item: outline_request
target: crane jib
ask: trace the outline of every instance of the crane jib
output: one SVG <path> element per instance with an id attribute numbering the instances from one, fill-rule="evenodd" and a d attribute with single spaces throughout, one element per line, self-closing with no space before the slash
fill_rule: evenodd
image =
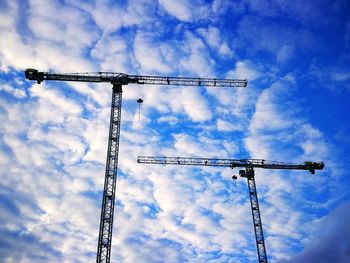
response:
<path id="1" fill-rule="evenodd" d="M 303 170 L 307 170 L 313 173 L 316 170 L 321 170 L 325 167 L 323 162 L 305 162 L 302 164 L 294 164 L 290 163 L 278 162 L 267 161 L 263 159 L 224 159 L 204 158 L 182 157 L 158 157 L 144 156 L 140 156 L 136 159 L 138 163 L 153 164 L 162 164 L 185 165 L 212 166 L 237 168 L 241 167 L 245 168 L 246 167 L 258 168 L 267 169 L 286 169 Z"/>
<path id="2" fill-rule="evenodd" d="M 130 75 L 122 73 L 103 72 L 91 73 L 64 73 L 60 74 L 44 72 L 40 72 L 35 69 L 25 69 L 25 75 L 27 79 L 36 81 L 40 84 L 43 80 L 75 81 L 82 82 L 108 82 L 114 84 L 119 84 L 123 85 L 132 84 L 140 84 L 163 85 L 171 85 L 194 86 L 230 87 L 247 87 L 247 80 L 233 79 L 200 78 L 180 77 L 147 76 L 135 75 Z"/>

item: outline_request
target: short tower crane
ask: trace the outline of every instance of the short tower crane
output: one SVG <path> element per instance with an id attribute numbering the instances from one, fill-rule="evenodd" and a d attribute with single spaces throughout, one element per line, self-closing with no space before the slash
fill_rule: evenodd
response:
<path id="1" fill-rule="evenodd" d="M 153 164 L 164 164 L 181 165 L 204 166 L 231 167 L 232 168 L 241 167 L 245 169 L 239 171 L 239 176 L 247 178 L 253 223 L 255 233 L 256 245 L 258 256 L 258 263 L 267 263 L 267 257 L 260 212 L 256 187 L 254 168 L 273 169 L 283 169 L 308 170 L 311 174 L 315 174 L 315 170 L 321 170 L 325 167 L 323 162 L 306 162 L 303 164 L 295 164 L 279 162 L 268 162 L 262 159 L 220 159 L 202 158 L 180 157 L 160 157 L 140 156 L 136 159 L 138 163 Z M 231 179 L 238 179 L 235 175 Z"/>

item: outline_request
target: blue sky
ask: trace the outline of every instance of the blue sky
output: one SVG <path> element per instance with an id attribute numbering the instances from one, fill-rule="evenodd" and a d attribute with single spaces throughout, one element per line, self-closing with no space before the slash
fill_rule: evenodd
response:
<path id="1" fill-rule="evenodd" d="M 107 84 L 45 82 L 39 85 L 24 79 L 24 69 L 29 67 L 52 72 L 95 72 L 104 71 L 146 75 L 233 78 L 248 79 L 248 88 L 230 88 L 151 86 L 125 85 L 123 95 L 122 125 L 112 255 L 112 262 L 256 262 L 257 258 L 246 180 L 242 178 L 235 184 L 230 178 L 237 170 L 204 167 L 151 166 L 136 164 L 137 155 L 182 156 L 226 158 L 253 158 L 300 163 L 304 161 L 325 161 L 325 170 L 312 175 L 305 171 L 256 170 L 256 179 L 269 262 L 350 262 L 350 229 L 349 152 L 350 32 L 349 5 L 347 0 L 293 1 L 224 1 L 184 0 L 76 1 L 2 0 L 0 6 L 0 257 L 3 262 L 87 262 L 95 260 L 104 174 L 111 94 L 111 86 Z M 136 100 L 141 96 L 144 101 L 139 114 Z"/>

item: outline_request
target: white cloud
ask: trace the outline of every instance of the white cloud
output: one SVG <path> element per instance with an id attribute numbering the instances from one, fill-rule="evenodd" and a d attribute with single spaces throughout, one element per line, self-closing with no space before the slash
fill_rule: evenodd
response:
<path id="1" fill-rule="evenodd" d="M 19 134 L 26 130 L 26 126 L 30 124 L 30 120 L 28 118 L 28 111 L 26 108 L 24 111 L 20 104 L 14 105 L 2 99 L 0 99 L 0 106 L 2 118 L 2 123 L 7 125 L 3 125 L 2 129 L 2 133 L 3 132 L 7 134 Z"/>
<path id="2" fill-rule="evenodd" d="M 163 114 L 173 112 L 176 114 L 186 114 L 192 121 L 197 122 L 202 122 L 210 120 L 212 117 L 212 110 L 209 106 L 208 100 L 206 98 L 204 93 L 202 95 L 203 89 L 198 87 L 173 87 L 169 86 L 159 87 L 154 87 L 150 86 L 144 89 L 148 91 L 145 93 L 144 102 L 141 107 L 142 107 L 142 114 L 147 115 L 151 108 L 155 108 Z"/>
<path id="3" fill-rule="evenodd" d="M 204 54 L 198 53 L 192 53 L 186 58 L 181 60 L 181 61 L 180 65 L 182 70 L 185 71 L 191 72 L 196 75 L 200 77 L 207 76 L 213 76 L 211 69 L 214 63 L 214 61 L 207 58 Z"/>
<path id="4" fill-rule="evenodd" d="M 15 88 L 8 84 L 0 84 L 0 90 L 6 91 L 7 92 L 11 94 L 15 97 L 19 99 L 21 99 L 27 96 L 26 95 L 26 94 L 24 90 L 23 89 Z"/>
<path id="5" fill-rule="evenodd" d="M 294 47 L 291 45 L 286 44 L 281 47 L 277 53 L 277 61 L 283 63 L 284 63 L 290 59 L 293 55 L 294 51 Z"/>
<path id="6" fill-rule="evenodd" d="M 331 77 L 336 81 L 342 82 L 343 81 L 348 81 L 346 80 L 350 79 L 350 73 L 348 72 L 333 72 L 335 73 L 331 74 Z"/>
<path id="7" fill-rule="evenodd" d="M 77 67 L 81 68 L 84 71 L 92 71 L 93 66 L 85 59 L 80 58 L 79 56 L 71 51 L 65 50 L 56 45 L 42 41 L 32 42 L 26 42 L 15 32 L 4 30 L 1 33 L 0 55 L 2 59 L 1 64 L 1 69 L 4 71 L 8 71 L 10 67 L 19 70 L 23 70 L 28 67 L 47 68 L 56 68 L 62 71 L 75 72 Z"/>
<path id="8" fill-rule="evenodd" d="M 74 50 L 74 53 L 79 53 L 96 41 L 97 35 L 97 31 L 95 27 L 91 26 L 89 19 L 90 19 L 89 15 L 78 8 L 68 5 L 65 6 L 57 1 L 54 1 L 49 4 L 42 1 L 37 1 L 30 1 L 29 8 L 28 26 L 31 31 L 37 38 L 48 42 L 66 46 L 70 50 Z"/>
<path id="9" fill-rule="evenodd" d="M 347 70 L 343 65 L 335 64 L 324 66 L 323 64 L 315 63 L 310 64 L 308 73 L 313 80 L 317 83 L 318 87 L 324 88 L 333 91 L 337 91 L 348 90 L 350 86 L 349 86 L 347 81 L 350 77 L 350 75 Z"/>
<path id="10" fill-rule="evenodd" d="M 176 139 L 175 145 L 174 145 L 180 157 L 181 156 L 192 156 L 197 154 L 201 152 L 203 152 L 203 145 L 189 136 L 182 134 L 180 134 L 175 136 L 175 141 Z"/>
<path id="11" fill-rule="evenodd" d="M 207 46 L 208 44 L 211 48 L 216 49 L 221 56 L 231 57 L 233 56 L 233 52 L 228 45 L 228 44 L 223 38 L 222 33 L 217 29 L 219 28 L 211 26 L 206 29 L 202 28 L 198 30 L 199 34 L 206 40 Z"/>
<path id="12" fill-rule="evenodd" d="M 183 71 L 192 72 L 190 73 L 195 74 L 200 77 L 209 76 L 214 77 L 213 68 L 215 64 L 215 61 L 211 59 L 207 49 L 205 45 L 202 40 L 189 31 L 186 31 L 182 49 L 184 54 L 184 58 L 179 60 L 180 69 Z"/>
<path id="13" fill-rule="evenodd" d="M 157 119 L 158 122 L 165 122 L 170 124 L 171 125 L 176 125 L 179 121 L 177 117 L 173 116 L 163 116 Z"/>
<path id="14" fill-rule="evenodd" d="M 34 161 L 33 158 L 33 152 L 30 151 L 30 149 L 27 144 L 24 143 L 14 136 L 6 135 L 3 139 L 5 144 L 11 149 L 13 154 L 14 154 L 16 161 L 20 164 L 24 166 L 28 166 L 32 164 L 41 164 L 46 163 L 42 160 L 38 160 L 36 157 Z"/>
<path id="15" fill-rule="evenodd" d="M 294 78 L 290 76 L 286 76 L 285 78 L 271 85 L 271 87 L 263 91 L 260 95 L 256 103 L 255 112 L 251 119 L 249 126 L 250 135 L 245 140 L 246 145 L 253 157 L 269 159 L 281 159 L 284 155 L 277 153 L 281 156 L 276 155 L 275 151 L 285 145 L 289 147 L 284 151 L 292 159 L 299 155 L 298 160 L 305 158 L 306 160 L 313 159 L 316 161 L 326 158 L 329 145 L 325 142 L 320 131 L 307 122 L 302 118 L 297 116 L 298 105 L 294 103 L 291 98 L 294 88 Z M 278 135 L 272 135 L 275 131 L 279 131 Z M 299 149 L 294 149 L 296 145 Z"/>
<path id="16" fill-rule="evenodd" d="M 122 38 L 118 36 L 108 35 L 103 35 L 97 42 L 93 48 L 90 52 L 91 56 L 99 60 L 101 64 L 101 71 L 118 72 L 122 72 L 122 73 L 127 71 L 129 57 L 128 56 L 129 53 L 127 49 L 127 45 L 126 41 Z"/>
<path id="17" fill-rule="evenodd" d="M 65 23 L 55 20 L 48 20 L 47 17 L 42 17 L 34 15 L 30 21 L 29 25 L 32 32 L 35 34 L 37 38 L 53 43 L 62 44 L 66 46 L 70 49 L 78 52 L 83 50 L 88 46 L 94 41 L 96 40 L 96 33 L 91 32 L 92 30 L 87 31 L 84 27 L 84 18 L 79 13 L 75 14 L 74 13 L 70 15 L 76 19 L 77 16 L 79 22 L 80 20 L 80 25 L 72 21 L 67 20 L 63 20 Z M 57 16 L 57 13 L 56 16 L 62 18 L 62 16 Z"/>
<path id="18" fill-rule="evenodd" d="M 76 1 L 69 3 L 77 8 L 82 9 L 89 14 L 92 18 L 94 22 L 102 33 L 102 35 L 107 35 L 114 32 L 117 32 L 124 27 L 129 27 L 136 26 L 144 28 L 147 28 L 154 23 L 154 18 L 156 11 L 156 4 L 154 1 L 144 0 L 131 0 L 126 3 L 120 3 L 116 4 L 112 1 L 106 0 L 99 0 L 95 2 Z"/>
<path id="19" fill-rule="evenodd" d="M 182 21 L 188 21 L 192 19 L 192 14 L 193 10 L 192 7 L 193 7 L 189 1 L 185 0 L 176 1 L 166 0 L 159 0 L 159 4 L 171 15 Z"/>
<path id="20" fill-rule="evenodd" d="M 227 151 L 223 147 L 222 142 L 206 136 L 192 136 L 179 133 L 174 135 L 173 136 L 175 140 L 174 143 L 174 147 L 176 151 L 172 151 L 169 155 L 184 156 L 192 156 L 197 157 L 201 152 L 204 157 L 209 157 L 217 158 L 218 156 L 223 157 L 227 157 Z"/>
<path id="21" fill-rule="evenodd" d="M 309 137 L 311 139 L 317 135 L 317 131 L 308 124 L 301 118 L 296 117 L 297 105 L 293 103 L 289 96 L 292 94 L 294 87 L 294 78 L 288 74 L 286 77 L 275 83 L 269 88 L 264 90 L 260 95 L 256 102 L 255 108 L 255 112 L 251 119 L 249 126 L 250 135 L 245 140 L 247 148 L 251 153 L 253 158 L 274 159 L 281 159 L 283 155 L 277 156 L 273 152 L 277 153 L 275 147 L 279 149 L 284 145 L 288 145 L 295 144 L 297 140 L 302 139 L 305 143 Z M 286 151 L 292 159 L 293 147 Z M 279 131 L 278 135 L 272 135 L 274 131 Z M 302 126 L 305 128 L 303 132 Z M 303 136 L 299 136 L 302 132 Z"/>
<path id="22" fill-rule="evenodd" d="M 96 110 L 92 115 L 93 118 L 91 120 L 87 125 L 84 135 L 89 146 L 89 147 L 84 157 L 84 161 L 91 161 L 98 162 L 101 164 L 105 164 L 106 146 L 107 148 L 108 133 L 109 119 L 110 109 L 106 107 L 100 110 Z"/>
<path id="23" fill-rule="evenodd" d="M 212 9 L 214 13 L 216 13 L 221 14 L 225 12 L 230 6 L 229 2 L 228 2 L 221 0 L 214 0 L 212 4 Z"/>
<path id="24" fill-rule="evenodd" d="M 78 104 L 64 96 L 57 91 L 50 89 L 45 85 L 47 84 L 34 84 L 30 90 L 31 95 L 34 97 L 38 97 L 42 100 L 46 102 L 48 102 L 60 108 L 63 112 L 75 115 L 79 115 L 81 113 L 82 109 Z"/>
<path id="25" fill-rule="evenodd" d="M 263 130 L 265 131 L 283 129 L 291 127 L 293 124 L 287 116 L 288 116 L 288 109 L 285 108 L 284 105 L 280 105 L 277 101 L 279 97 L 284 95 L 283 93 L 289 92 L 289 86 L 276 84 L 270 88 L 263 91 L 260 96 L 256 104 L 256 108 L 255 113 L 252 118 L 249 129 L 253 132 L 259 130 Z M 286 112 L 281 109 L 287 110 Z"/>
<path id="26" fill-rule="evenodd" d="M 206 121 L 211 119 L 212 115 L 208 104 L 204 97 L 199 93 L 199 89 L 197 88 L 192 88 L 186 89 L 182 89 L 182 95 L 181 93 L 182 103 L 185 112 L 187 113 L 191 120 L 200 122 L 201 121 Z"/>
<path id="27" fill-rule="evenodd" d="M 217 122 L 217 129 L 220 131 L 226 132 L 233 131 L 242 131 L 242 127 L 236 124 L 237 123 L 233 124 L 233 123 L 222 119 L 218 119 Z"/>
<path id="28" fill-rule="evenodd" d="M 205 20 L 210 18 L 211 10 L 211 6 L 204 1 L 200 0 L 191 0 L 193 1 L 185 0 L 172 1 L 168 0 L 159 0 L 159 5 L 169 14 L 177 19 L 182 22 L 191 22 L 201 20 Z"/>
<path id="29" fill-rule="evenodd" d="M 21 40 L 20 36 L 15 32 L 10 32 L 12 31 L 5 29 L 7 30 L 1 30 L 0 35 L 2 40 L 0 44 L 0 56 L 1 60 L 0 65 L 2 71 L 9 71 L 9 67 L 12 67 L 16 69 L 23 69 L 27 66 L 33 64 L 33 50 Z"/>
<path id="30" fill-rule="evenodd" d="M 135 38 L 134 44 L 134 48 L 135 56 L 143 71 L 149 72 L 154 71 L 164 73 L 168 73 L 172 70 L 170 66 L 165 61 L 164 56 L 161 51 L 157 45 L 158 40 L 152 39 L 152 34 L 142 33 L 138 33 Z"/>
<path id="31" fill-rule="evenodd" d="M 134 114 L 134 116 L 132 128 L 136 130 L 139 130 L 145 128 L 146 125 L 151 122 L 150 118 L 147 118 L 141 111 L 139 112 Z"/>
<path id="32" fill-rule="evenodd" d="M 81 7 L 86 10 L 90 13 L 94 20 L 94 21 L 102 32 L 106 32 L 107 33 L 111 32 L 116 31 L 121 27 L 123 23 L 123 19 L 114 19 L 117 18 L 122 18 L 125 10 L 116 5 L 109 4 L 108 1 L 99 1 L 94 4 L 90 4 L 84 3 Z"/>
<path id="33" fill-rule="evenodd" d="M 247 79 L 247 80 L 252 81 L 262 77 L 262 73 L 255 68 L 254 67 L 249 61 L 240 61 L 236 63 L 235 68 L 235 69 L 228 72 L 227 75 L 228 78 Z"/>
<path id="34" fill-rule="evenodd" d="M 49 68 L 53 68 L 57 71 L 62 72 L 76 72 L 78 67 L 82 72 L 89 72 L 94 71 L 94 65 L 86 59 L 81 57 L 79 53 L 76 53 L 72 50 L 62 49 L 59 45 L 49 44 L 43 41 L 38 41 L 34 46 L 34 52 L 37 57 L 37 59 L 30 63 L 25 64 L 32 67 L 40 69 Z M 21 69 L 29 66 L 23 65 Z"/>
<path id="35" fill-rule="evenodd" d="M 28 67 L 36 67 L 45 69 L 54 68 L 58 68 L 62 71 L 69 71 L 74 72 L 77 66 L 84 70 L 90 70 L 93 68 L 87 60 L 80 57 L 82 51 L 96 39 L 93 29 L 85 29 L 88 19 L 83 13 L 76 9 L 72 8 L 65 9 L 56 2 L 53 2 L 48 5 L 43 2 L 30 1 L 29 5 L 28 14 L 28 31 L 16 31 L 9 27 L 21 22 L 19 17 L 20 11 L 14 4 L 8 4 L 13 8 L 9 11 L 17 21 L 9 23 L 5 29 L 0 31 L 2 40 L 0 46 L 1 68 L 3 71 L 7 71 L 11 68 L 22 70 Z M 37 37 L 30 37 L 31 32 Z M 20 30 L 22 25 L 17 25 Z M 62 45 L 66 47 L 62 49 Z"/>
<path id="36" fill-rule="evenodd" d="M 12 28 L 16 25 L 16 21 L 18 18 L 17 12 L 18 12 L 19 5 L 16 1 L 12 1 L 8 0 L 3 2 L 2 7 L 3 8 L 0 12 L 0 28 L 4 28 L 2 29 L 8 28 Z"/>

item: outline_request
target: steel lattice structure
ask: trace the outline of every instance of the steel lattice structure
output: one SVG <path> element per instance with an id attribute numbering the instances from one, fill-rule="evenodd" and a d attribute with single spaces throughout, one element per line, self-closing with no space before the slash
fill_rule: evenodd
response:
<path id="1" fill-rule="evenodd" d="M 247 87 L 247 80 L 233 79 L 200 78 L 178 77 L 147 76 L 135 75 L 130 75 L 122 73 L 101 72 L 95 73 L 60 73 L 62 74 L 44 72 L 40 72 L 34 69 L 27 69 L 25 73 L 27 79 L 36 80 L 39 84 L 45 80 L 75 81 L 82 82 L 101 82 L 118 83 L 122 85 L 133 84 L 141 84 L 164 85 L 196 86 L 205 86 L 228 87 Z"/>
<path id="2" fill-rule="evenodd" d="M 115 197 L 117 174 L 121 119 L 122 95 L 122 86 L 130 84 L 174 85 L 187 86 L 239 87 L 247 87 L 247 80 L 229 79 L 201 78 L 170 77 L 130 75 L 122 73 L 99 72 L 97 73 L 61 73 L 61 74 L 45 72 L 40 72 L 35 69 L 25 69 L 25 77 L 30 80 L 35 80 L 39 84 L 43 81 L 67 81 L 90 82 L 105 82 L 113 84 L 111 111 L 109 134 L 107 156 L 104 187 L 101 212 L 100 225 L 96 263 L 109 263 L 111 255 L 112 237 Z"/>
<path id="3" fill-rule="evenodd" d="M 110 123 L 108 145 L 106 165 L 105 178 L 101 212 L 99 236 L 98 241 L 97 262 L 109 262 L 111 253 L 112 233 L 114 212 L 115 196 L 117 173 L 118 158 L 121 115 L 122 95 L 122 84 L 113 84 L 112 100 L 111 107 Z"/>
<path id="4" fill-rule="evenodd" d="M 250 199 L 251 208 L 253 223 L 254 231 L 255 235 L 256 245 L 258 256 L 258 262 L 261 263 L 267 263 L 267 256 L 265 244 L 261 218 L 259 205 L 256 187 L 255 180 L 255 173 L 253 168 L 249 167 L 247 167 L 245 171 L 243 170 L 240 171 L 240 176 L 244 177 L 245 176 L 247 178 L 249 195 Z"/>
<path id="5" fill-rule="evenodd" d="M 181 165 L 204 166 L 231 167 L 231 168 L 240 167 L 250 167 L 268 169 L 285 169 L 304 170 L 308 170 L 313 173 L 317 170 L 322 170 L 324 166 L 323 162 L 306 162 L 303 164 L 297 164 L 282 162 L 270 161 L 262 159 L 223 159 L 207 158 L 185 157 L 157 157 L 143 156 L 139 156 L 137 160 L 139 163 L 156 164 L 176 164 Z"/>
<path id="6" fill-rule="evenodd" d="M 244 170 L 239 170 L 239 176 L 247 178 L 253 223 L 255 235 L 256 245 L 258 256 L 258 263 L 267 263 L 267 256 L 265 244 L 261 218 L 255 179 L 255 173 L 254 168 L 273 169 L 284 169 L 307 170 L 314 174 L 316 170 L 321 170 L 325 167 L 323 162 L 306 162 L 303 164 L 295 164 L 279 162 L 271 162 L 261 159 L 222 159 L 202 158 L 180 157 L 162 157 L 140 156 L 136 159 L 138 163 L 151 164 L 163 164 L 180 165 L 203 166 L 230 167 L 230 168 L 241 167 L 246 169 Z"/>

